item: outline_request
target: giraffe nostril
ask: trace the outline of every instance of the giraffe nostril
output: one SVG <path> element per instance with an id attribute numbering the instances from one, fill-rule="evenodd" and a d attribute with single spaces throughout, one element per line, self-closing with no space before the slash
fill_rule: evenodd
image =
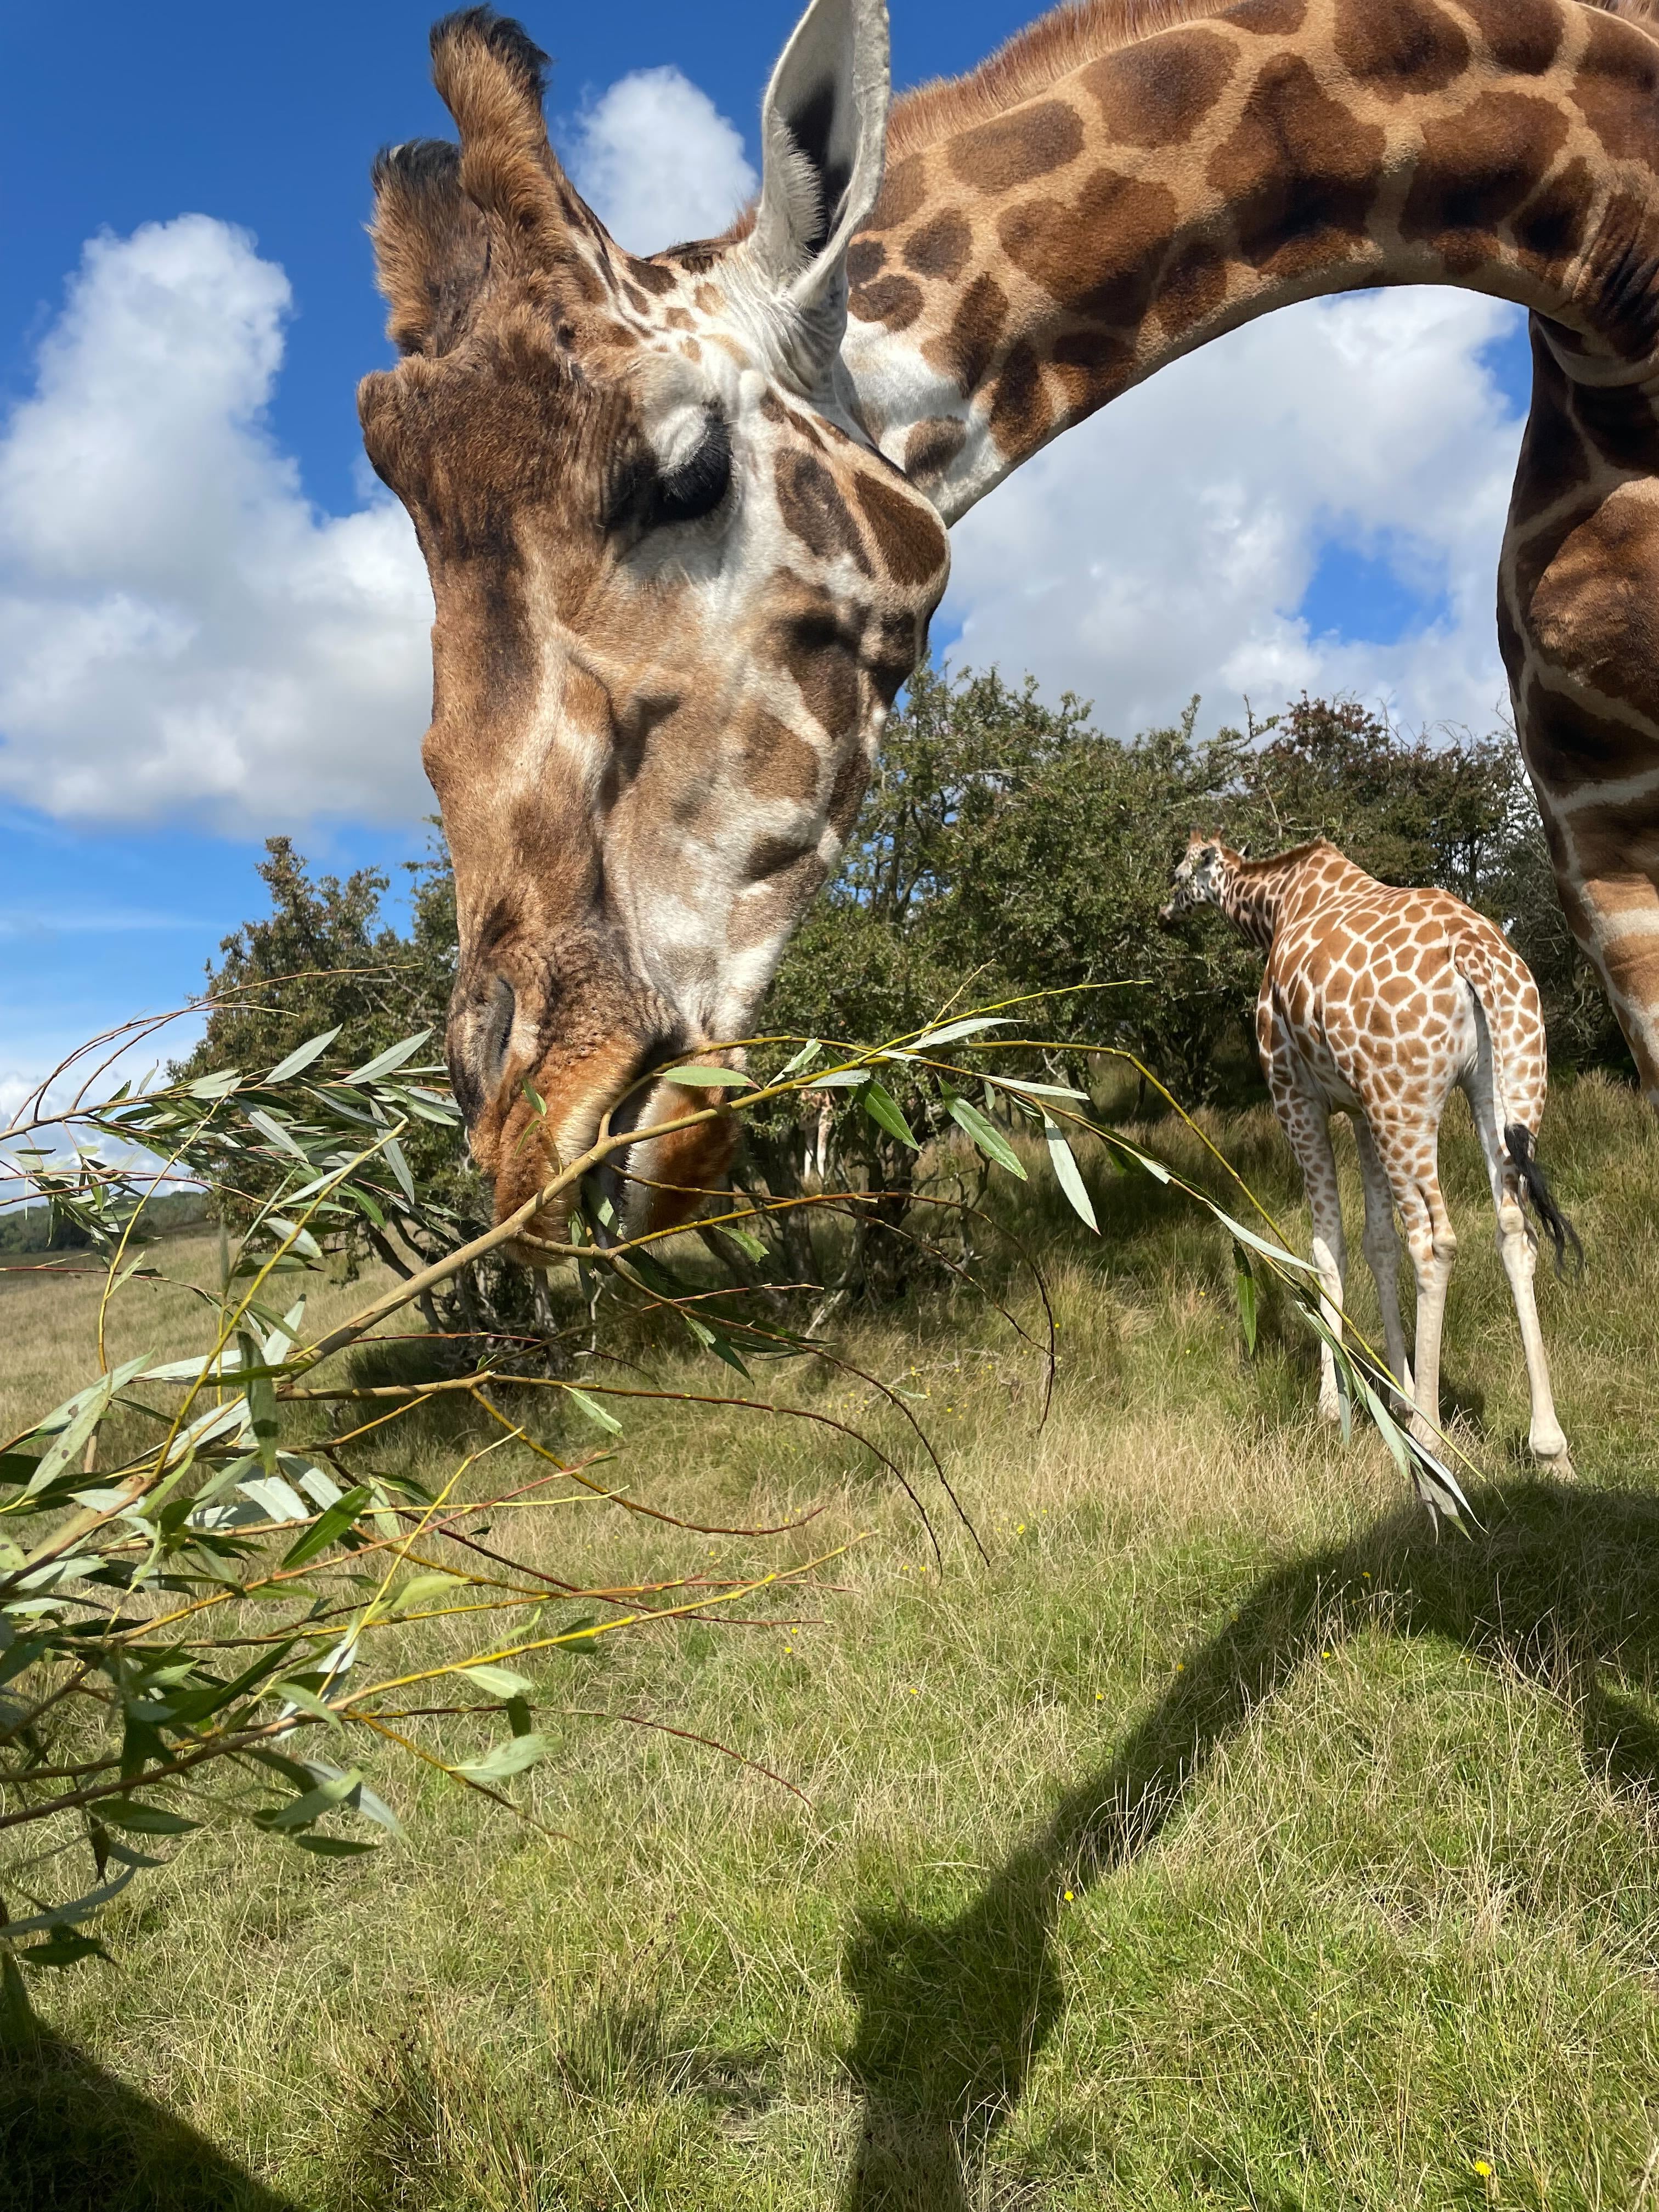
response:
<path id="1" fill-rule="evenodd" d="M 495 975 L 471 992 L 459 1007 L 453 1009 L 448 1027 L 447 1055 L 453 1090 L 469 1127 L 476 1123 L 486 1103 L 499 1090 L 504 1073 L 517 1010 L 515 990 L 504 976 Z"/>

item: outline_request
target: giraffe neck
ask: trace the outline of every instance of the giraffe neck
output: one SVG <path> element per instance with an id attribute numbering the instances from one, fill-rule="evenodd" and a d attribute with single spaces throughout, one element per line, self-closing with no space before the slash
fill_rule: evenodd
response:
<path id="1" fill-rule="evenodd" d="M 1212 878 L 1214 901 L 1229 920 L 1264 953 L 1270 950 L 1279 929 L 1312 904 L 1371 884 L 1373 880 L 1329 842 L 1322 840 L 1258 860 L 1249 860 L 1224 845 L 1221 848 L 1221 863 Z"/>
<path id="2" fill-rule="evenodd" d="M 866 422 L 883 449 L 951 521 L 1048 441 L 1177 356 L 1280 305 L 1336 291 L 1394 283 L 1450 283 L 1516 300 L 1545 320 L 1544 337 L 1567 375 L 1587 385 L 1659 386 L 1659 43 L 1632 23 L 1578 0 L 1245 0 L 1123 42 L 1124 1 L 1088 0 L 1052 20 L 1054 76 L 994 62 L 961 85 L 925 91 L 896 110 L 887 184 L 849 258 L 850 311 L 844 356 Z M 1169 3 L 1140 19 L 1169 21 Z"/>

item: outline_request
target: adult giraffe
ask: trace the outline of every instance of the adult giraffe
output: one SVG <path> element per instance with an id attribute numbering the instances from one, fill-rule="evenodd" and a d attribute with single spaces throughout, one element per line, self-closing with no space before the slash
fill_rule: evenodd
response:
<path id="1" fill-rule="evenodd" d="M 1179 355 L 1288 301 L 1382 283 L 1448 283 L 1500 294 L 1531 309 L 1535 390 L 1501 563 L 1498 619 L 1520 732 L 1574 932 L 1602 974 L 1653 1099 L 1659 1099 L 1659 53 L 1644 0 L 1085 0 L 1042 20 L 969 76 L 889 103 L 884 0 L 811 0 L 765 95 L 760 198 L 726 236 L 639 258 L 617 248 L 568 182 L 548 145 L 540 55 L 517 26 L 476 8 L 436 27 L 434 70 L 461 143 L 403 146 L 377 163 L 374 240 L 402 364 L 364 380 L 359 403 L 369 456 L 413 516 L 434 587 L 434 712 L 424 750 L 454 858 L 462 951 L 447 1038 L 454 1083 L 502 1214 L 530 1196 L 642 1071 L 744 1030 L 795 921 L 836 860 L 893 696 L 919 657 L 949 566 L 945 526 L 1054 436 Z M 635 1152 L 632 1224 L 679 1218 L 669 1186 L 715 1181 L 731 1137 L 709 1126 Z M 655 1121 L 708 1097 L 659 1086 L 632 1109 Z"/>

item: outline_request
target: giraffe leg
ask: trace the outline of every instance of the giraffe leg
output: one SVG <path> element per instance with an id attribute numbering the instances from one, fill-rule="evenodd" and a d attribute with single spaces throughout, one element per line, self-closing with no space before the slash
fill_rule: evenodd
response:
<path id="1" fill-rule="evenodd" d="M 1531 1454 L 1559 1475 L 1571 1477 L 1573 1471 L 1565 1436 L 1557 1418 L 1534 1289 L 1537 1251 L 1522 1207 L 1519 1184 L 1500 1136 L 1491 1083 L 1478 1079 L 1468 1087 L 1471 1105 L 1486 1160 L 1497 1219 L 1497 1243 L 1517 1314 L 1529 1386 L 1531 1409 L 1528 1444 Z M 1483 1055 L 1483 1076 L 1490 1066 L 1488 1052 Z"/>
<path id="2" fill-rule="evenodd" d="M 1407 1244 L 1418 1282 L 1413 1434 L 1431 1450 L 1439 1449 L 1439 1372 L 1442 1330 L 1447 1291 L 1455 1255 L 1456 1240 L 1438 1181 L 1432 1146 L 1426 1159 L 1419 1161 L 1404 1190 L 1396 1184 Z"/>
<path id="3" fill-rule="evenodd" d="M 1400 1249 L 1393 1192 L 1364 1115 L 1352 1115 L 1364 1187 L 1366 1215 L 1362 1246 L 1377 1287 L 1388 1364 L 1409 1403 L 1413 1387 L 1399 1301 Z"/>
<path id="4" fill-rule="evenodd" d="M 1301 1170 L 1313 1222 L 1312 1257 L 1322 1283 L 1321 1309 L 1326 1324 L 1340 1338 L 1347 1255 L 1335 1163 L 1330 1139 L 1328 1109 L 1301 1090 L 1274 1085 L 1274 1103 Z M 1336 1422 L 1341 1416 L 1334 1356 L 1328 1345 L 1322 1341 L 1319 1411 L 1322 1419 Z"/>

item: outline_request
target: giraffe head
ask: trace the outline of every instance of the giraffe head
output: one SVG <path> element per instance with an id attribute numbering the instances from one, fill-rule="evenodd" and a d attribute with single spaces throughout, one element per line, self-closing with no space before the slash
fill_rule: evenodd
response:
<path id="1" fill-rule="evenodd" d="M 374 242 L 400 364 L 363 380 L 358 404 L 369 458 L 413 518 L 434 590 L 434 713 L 423 750 L 454 862 L 460 953 L 447 1039 L 453 1085 L 502 1218 L 589 1145 L 614 1107 L 619 1129 L 707 1106 L 710 1093 L 642 1081 L 655 1067 L 743 1035 L 799 915 L 830 869 L 855 815 L 888 708 L 919 658 L 949 568 L 945 533 L 930 504 L 872 447 L 842 361 L 847 249 L 880 185 L 889 82 L 884 0 L 812 0 L 775 70 L 763 109 L 763 179 L 756 207 L 726 237 L 639 258 L 617 246 L 574 191 L 550 147 L 543 112 L 544 59 L 517 25 L 474 7 L 434 29 L 434 78 L 460 141 L 402 145 L 376 162 Z M 665 1225 L 725 1171 L 732 1137 L 720 1122 L 633 1150 L 629 1225 Z"/>
<path id="2" fill-rule="evenodd" d="M 1190 833 L 1186 850 L 1173 875 L 1171 899 L 1159 911 L 1158 921 L 1167 927 L 1194 906 L 1219 903 L 1222 883 L 1226 871 L 1228 849 L 1218 837 L 1195 830 Z"/>

